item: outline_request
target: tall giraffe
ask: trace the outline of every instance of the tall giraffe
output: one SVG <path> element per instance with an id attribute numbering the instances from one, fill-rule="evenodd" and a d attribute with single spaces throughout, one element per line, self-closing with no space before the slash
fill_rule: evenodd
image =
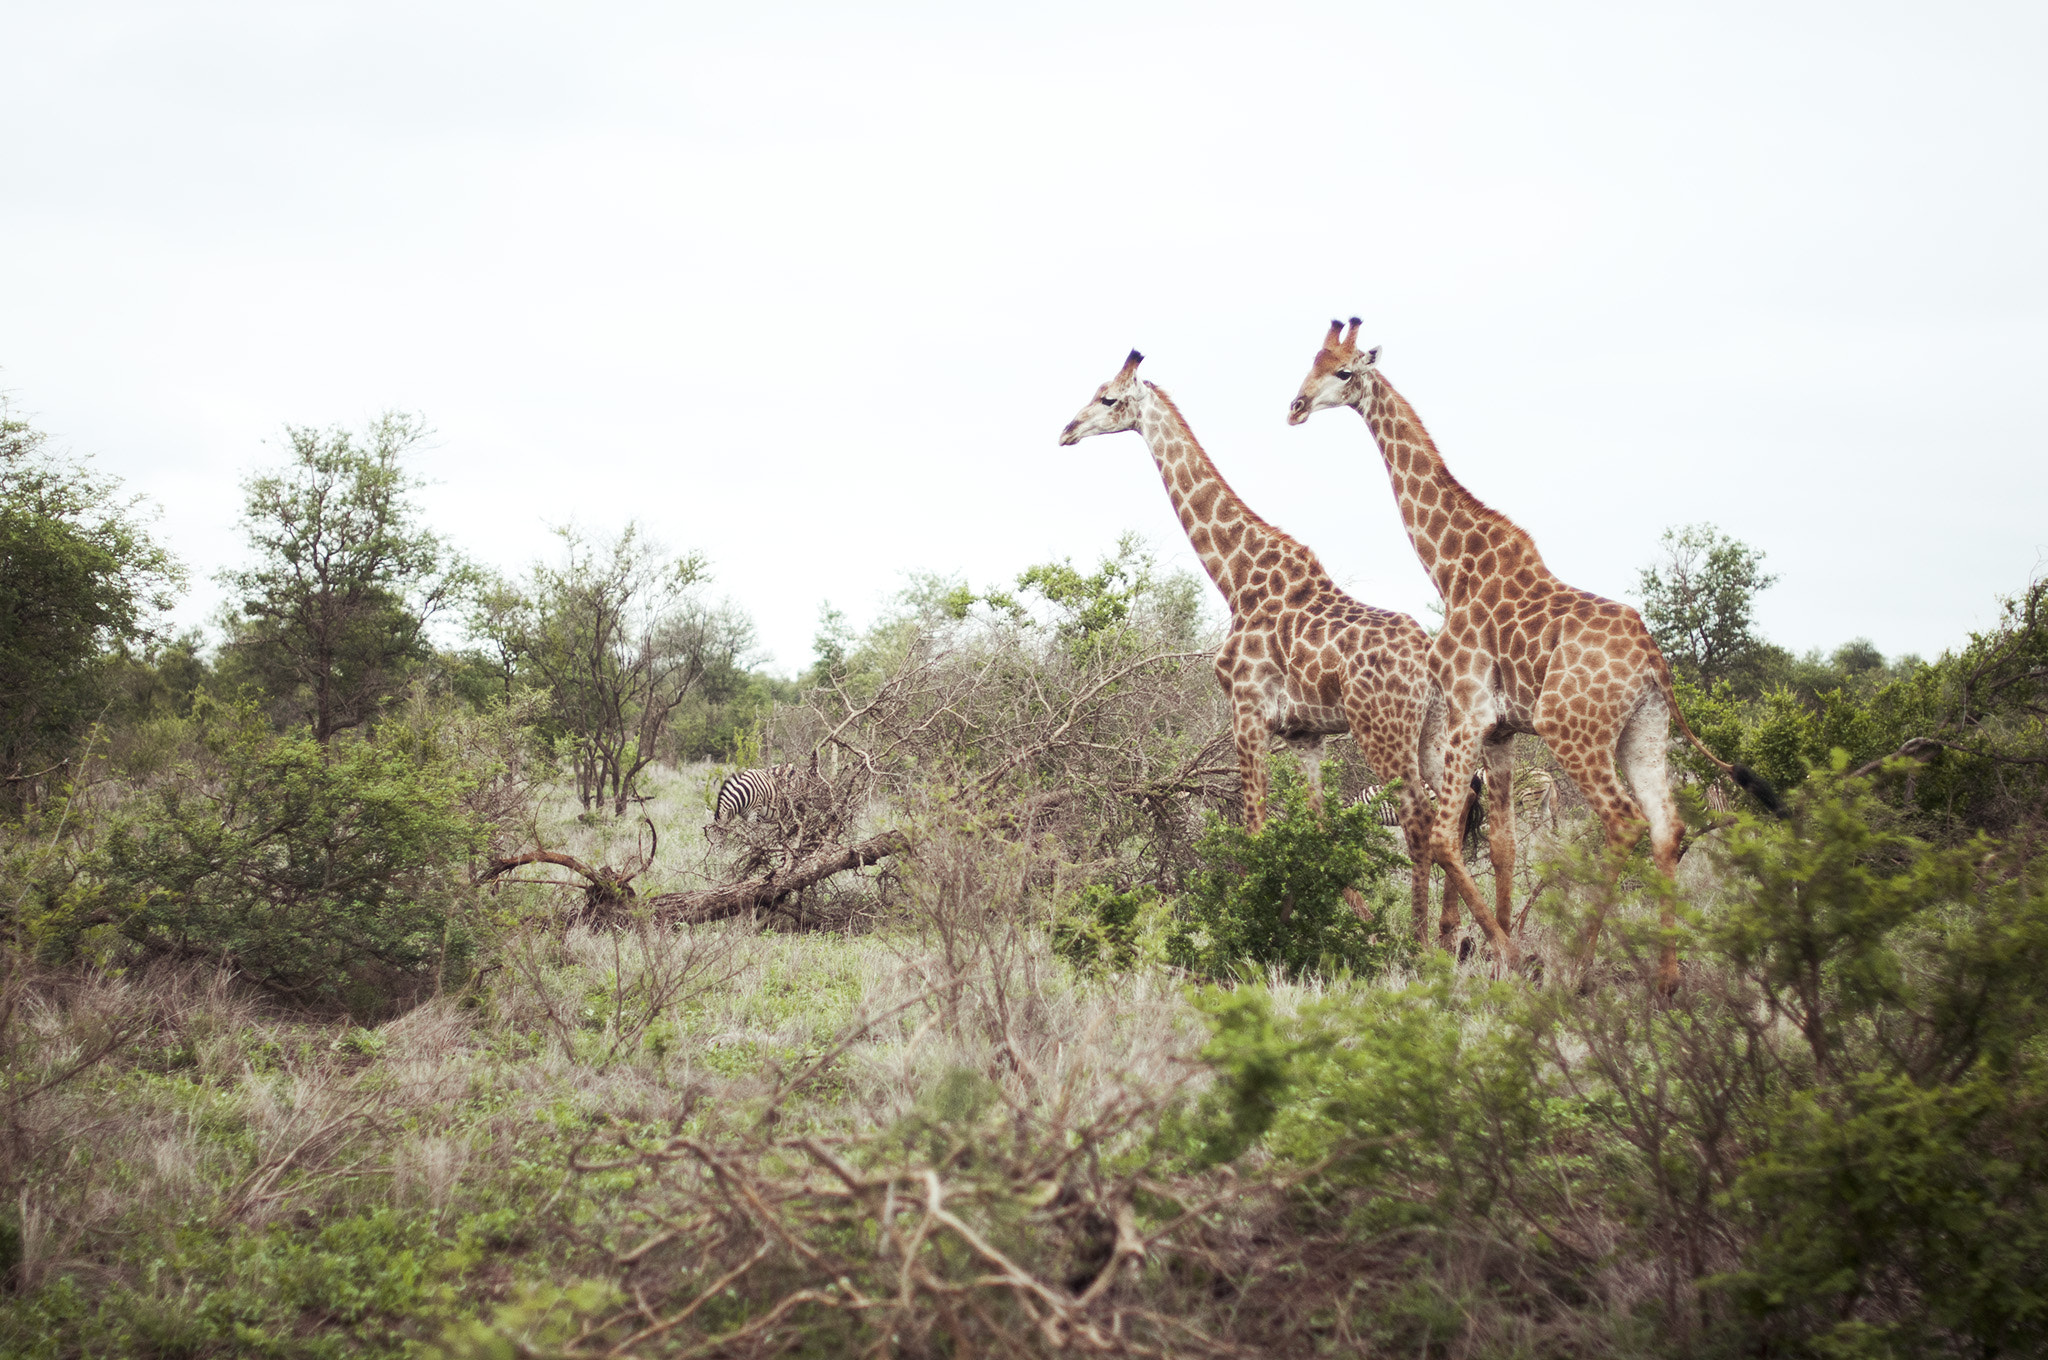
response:
<path id="1" fill-rule="evenodd" d="M 1610 847 L 1624 850 L 1636 844 L 1647 820 L 1655 865 L 1668 878 L 1675 873 L 1683 829 L 1670 788 L 1666 759 L 1671 721 L 1704 756 L 1775 811 L 1779 806 L 1774 790 L 1747 768 L 1721 760 L 1693 734 L 1674 701 L 1670 668 L 1635 610 L 1563 583 L 1546 567 L 1531 537 L 1504 515 L 1484 505 L 1451 474 L 1413 409 L 1377 369 L 1378 348 L 1359 351 L 1355 317 L 1348 333 L 1334 320 L 1288 413 L 1292 425 L 1329 406 L 1350 406 L 1363 416 L 1382 454 L 1410 541 L 1445 603 L 1445 623 L 1431 646 L 1431 662 L 1447 703 L 1444 781 L 1456 788 L 1481 747 L 1491 775 L 1493 821 L 1507 836 L 1494 838 L 1497 913 L 1507 925 L 1513 845 L 1507 754 L 1514 733 L 1531 731 L 1544 739 L 1603 824 Z M 1658 968 L 1657 985 L 1668 991 L 1677 981 L 1676 949 L 1667 941 Z M 1446 817 L 1435 828 L 1433 848 L 1440 856 L 1454 828 Z M 1470 879 L 1460 864 L 1444 858 L 1448 875 Z M 1585 943 L 1589 949 L 1600 926 L 1597 918 Z M 1625 789 L 1616 771 L 1617 758 L 1629 781 Z"/>
<path id="2" fill-rule="evenodd" d="M 1412 902 L 1417 935 L 1427 927 L 1432 811 L 1425 791 L 1441 760 L 1442 700 L 1429 681 L 1427 633 L 1407 615 L 1366 606 L 1339 590 L 1311 550 L 1252 512 L 1224 480 L 1167 394 L 1135 373 L 1143 357 L 1136 350 L 1061 433 L 1063 447 L 1089 436 L 1137 429 L 1147 443 L 1186 533 L 1231 610 L 1231 628 L 1215 662 L 1218 679 L 1229 697 L 1248 826 L 1263 826 L 1268 785 L 1264 759 L 1270 736 L 1279 735 L 1317 767 L 1324 737 L 1349 731 L 1379 779 L 1400 778 L 1400 821 L 1412 866 Z M 1519 956 L 1505 931 L 1483 911 L 1475 888 L 1467 899 L 1500 960 L 1513 967 Z M 1448 864 L 1459 858 L 1451 848 L 1437 853 Z"/>

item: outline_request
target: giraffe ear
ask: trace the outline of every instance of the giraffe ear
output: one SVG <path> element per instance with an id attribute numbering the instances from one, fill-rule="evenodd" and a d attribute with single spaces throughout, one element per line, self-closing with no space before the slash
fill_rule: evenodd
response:
<path id="1" fill-rule="evenodd" d="M 1374 346 L 1363 352 L 1363 365 L 1370 366 L 1376 364 L 1380 351 L 1380 346 Z"/>

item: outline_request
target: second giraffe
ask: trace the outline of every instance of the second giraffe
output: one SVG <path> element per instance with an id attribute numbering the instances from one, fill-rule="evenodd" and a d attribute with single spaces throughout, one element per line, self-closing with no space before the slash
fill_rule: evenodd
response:
<path id="1" fill-rule="evenodd" d="M 1288 413 L 1289 424 L 1300 424 L 1318 410 L 1349 405 L 1363 416 L 1383 458 L 1410 542 L 1445 603 L 1444 626 L 1431 645 L 1431 664 L 1447 705 L 1446 781 L 1461 782 L 1482 749 L 1492 787 L 1492 817 L 1507 838 L 1492 839 L 1498 916 L 1508 926 L 1513 847 L 1507 750 L 1516 732 L 1540 735 L 1602 822 L 1611 849 L 1625 852 L 1648 827 L 1655 864 L 1668 880 L 1675 872 L 1684 829 L 1669 785 L 1667 754 L 1671 722 L 1707 759 L 1776 812 L 1777 794 L 1752 771 L 1721 759 L 1694 735 L 1675 703 L 1670 668 L 1635 609 L 1565 584 L 1548 569 L 1530 536 L 1504 514 L 1484 505 L 1452 475 L 1414 410 L 1377 369 L 1378 349 L 1359 349 L 1355 317 L 1348 333 L 1334 320 Z M 1656 981 L 1667 992 L 1678 981 L 1675 947 L 1666 942 Z M 1461 864 L 1447 858 L 1446 869 L 1464 891 L 1469 879 Z M 1453 830 L 1439 824 L 1433 849 L 1442 857 Z"/>

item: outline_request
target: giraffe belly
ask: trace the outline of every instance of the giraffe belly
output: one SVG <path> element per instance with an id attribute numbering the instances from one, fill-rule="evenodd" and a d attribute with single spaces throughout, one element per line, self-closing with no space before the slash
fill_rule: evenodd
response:
<path id="1" fill-rule="evenodd" d="M 1516 702 L 1508 694 L 1495 694 L 1495 720 L 1485 736 L 1492 741 L 1502 739 L 1511 734 L 1533 734 L 1537 731 L 1533 709 L 1530 705 Z"/>
<path id="2" fill-rule="evenodd" d="M 1291 737 L 1305 737 L 1339 735 L 1349 731 L 1348 718 L 1342 707 L 1323 704 L 1307 697 L 1298 684 L 1290 683 L 1279 693 L 1274 695 L 1267 708 L 1267 722 L 1270 731 L 1277 735 Z"/>
<path id="3" fill-rule="evenodd" d="M 1511 664 L 1499 664 L 1496 669 L 1490 687 L 1494 719 L 1487 735 L 1497 740 L 1511 733 L 1536 733 L 1535 719 L 1541 696 L 1541 676 Z"/>

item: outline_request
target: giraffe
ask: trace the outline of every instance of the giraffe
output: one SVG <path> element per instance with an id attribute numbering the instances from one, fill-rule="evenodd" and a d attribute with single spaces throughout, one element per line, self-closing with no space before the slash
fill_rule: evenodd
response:
<path id="1" fill-rule="evenodd" d="M 1409 851 L 1415 931 L 1426 941 L 1432 814 L 1426 791 L 1440 763 L 1443 700 L 1428 680 L 1428 634 L 1409 616 L 1364 605 L 1339 589 L 1310 549 L 1253 513 L 1225 481 L 1166 392 L 1136 376 L 1143 356 L 1133 349 L 1120 370 L 1101 387 L 1059 437 L 1064 447 L 1092 435 L 1137 430 L 1148 446 L 1191 543 L 1230 607 L 1231 627 L 1216 661 L 1216 674 L 1230 701 L 1248 827 L 1263 826 L 1268 785 L 1264 757 L 1271 736 L 1280 735 L 1316 773 L 1324 738 L 1348 731 L 1380 780 L 1400 778 L 1400 823 Z M 1512 941 L 1482 909 L 1475 890 L 1467 899 L 1501 962 L 1512 968 L 1519 959 Z"/>
<path id="2" fill-rule="evenodd" d="M 1648 825 L 1655 865 L 1668 879 L 1675 874 L 1683 830 L 1670 785 L 1666 761 L 1671 721 L 1702 754 L 1773 811 L 1781 810 L 1775 790 L 1747 768 L 1721 760 L 1693 734 L 1673 699 L 1671 669 L 1635 610 L 1564 583 L 1547 569 L 1532 538 L 1509 518 L 1483 504 L 1453 477 L 1413 409 L 1377 369 L 1378 348 L 1359 350 L 1355 317 L 1348 333 L 1334 320 L 1287 415 L 1296 426 L 1321 409 L 1349 405 L 1363 416 L 1382 454 L 1411 543 L 1445 603 L 1444 625 L 1431 646 L 1431 662 L 1446 702 L 1445 784 L 1457 788 L 1479 747 L 1492 788 L 1496 912 L 1507 927 L 1513 847 L 1507 752 L 1516 732 L 1541 735 L 1601 820 L 1610 849 L 1631 849 Z M 1661 991 L 1677 984 L 1676 951 L 1667 938 L 1655 978 Z M 1439 821 L 1434 849 L 1441 852 L 1451 827 Z M 1448 875 L 1469 878 L 1461 864 L 1444 858 Z M 1600 929 L 1597 917 L 1583 944 L 1588 954 Z M 1673 917 L 1667 904 L 1661 918 L 1668 931 Z M 1630 786 L 1617 776 L 1617 758 Z"/>

